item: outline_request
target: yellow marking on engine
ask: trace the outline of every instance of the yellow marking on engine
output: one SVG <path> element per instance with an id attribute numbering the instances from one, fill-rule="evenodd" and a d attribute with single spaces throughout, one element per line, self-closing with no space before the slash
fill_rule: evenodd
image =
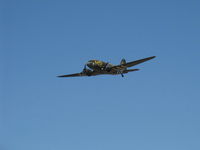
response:
<path id="1" fill-rule="evenodd" d="M 95 60 L 95 64 L 99 66 L 99 67 L 103 67 L 104 63 L 101 61 Z"/>

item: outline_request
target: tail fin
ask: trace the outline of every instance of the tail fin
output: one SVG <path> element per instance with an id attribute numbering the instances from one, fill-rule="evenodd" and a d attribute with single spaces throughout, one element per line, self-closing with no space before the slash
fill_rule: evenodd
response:
<path id="1" fill-rule="evenodd" d="M 123 58 L 120 63 L 120 65 L 122 65 L 126 64 L 126 60 Z"/>

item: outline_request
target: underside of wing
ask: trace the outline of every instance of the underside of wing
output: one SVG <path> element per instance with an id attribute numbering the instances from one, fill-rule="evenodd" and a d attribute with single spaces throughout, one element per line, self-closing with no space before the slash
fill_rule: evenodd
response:
<path id="1" fill-rule="evenodd" d="M 73 74 L 63 75 L 56 76 L 59 77 L 74 77 L 87 76 L 85 74 L 81 73 L 77 73 Z"/>
<path id="2" fill-rule="evenodd" d="M 113 69 L 120 69 L 128 67 L 131 67 L 139 64 L 147 61 L 152 59 L 156 57 L 157 56 L 153 56 L 151 57 L 150 57 L 138 60 L 130 62 L 129 62 L 125 64 L 114 66 L 113 65 Z"/>

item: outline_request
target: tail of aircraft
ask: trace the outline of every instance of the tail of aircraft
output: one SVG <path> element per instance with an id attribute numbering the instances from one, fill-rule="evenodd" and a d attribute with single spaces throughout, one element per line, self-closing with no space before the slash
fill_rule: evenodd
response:
<path id="1" fill-rule="evenodd" d="M 120 63 L 120 65 L 122 65 L 126 64 L 126 60 L 123 58 Z"/>

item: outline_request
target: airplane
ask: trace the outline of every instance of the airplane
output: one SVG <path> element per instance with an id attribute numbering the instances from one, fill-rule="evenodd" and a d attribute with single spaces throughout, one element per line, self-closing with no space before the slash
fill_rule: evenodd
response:
<path id="1" fill-rule="evenodd" d="M 124 76 L 124 74 L 135 71 L 137 71 L 140 69 L 126 69 L 133 66 L 134 66 L 152 59 L 156 57 L 157 56 L 151 56 L 153 57 L 149 57 L 130 62 L 127 63 L 125 59 L 122 59 L 119 65 L 114 65 L 110 63 L 98 60 L 90 60 L 86 63 L 82 72 L 78 73 L 71 74 L 65 75 L 60 75 L 56 77 L 77 77 L 88 76 L 105 75 L 118 75 L 120 74 L 123 78 Z"/>

